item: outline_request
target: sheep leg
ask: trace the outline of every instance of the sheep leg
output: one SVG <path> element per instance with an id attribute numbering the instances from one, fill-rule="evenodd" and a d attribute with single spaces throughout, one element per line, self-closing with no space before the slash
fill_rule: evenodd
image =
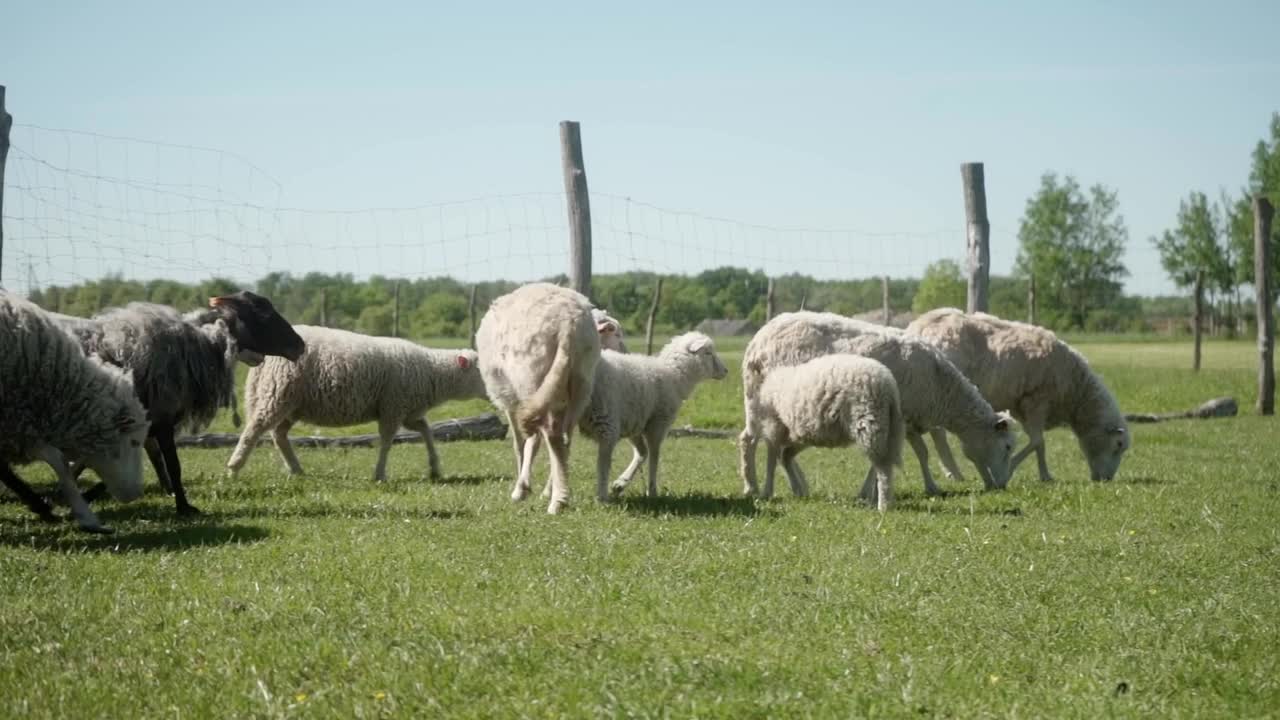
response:
<path id="1" fill-rule="evenodd" d="M 17 495 L 20 500 L 34 513 L 46 522 L 58 522 L 58 518 L 54 513 L 50 505 L 21 478 L 16 474 L 8 463 L 0 462 L 0 481 L 13 492 Z"/>
<path id="2" fill-rule="evenodd" d="M 907 434 L 907 439 L 915 453 L 920 465 L 926 493 L 930 496 L 939 496 L 944 494 L 936 484 L 930 471 L 928 457 L 928 449 L 922 435 L 913 432 Z"/>
<path id="3" fill-rule="evenodd" d="M 265 418 L 261 418 L 255 415 L 250 417 L 241 433 L 235 449 L 226 464 L 226 467 L 234 477 L 246 463 L 250 454 L 254 449 L 262 434 L 270 427 Z"/>
<path id="4" fill-rule="evenodd" d="M 177 515 L 184 516 L 195 515 L 201 512 L 188 502 L 181 479 L 181 468 L 174 439 L 174 429 L 170 426 L 162 426 L 158 428 L 153 424 L 152 431 L 162 452 L 166 469 L 169 473 L 170 481 L 174 492 Z"/>
<path id="5" fill-rule="evenodd" d="M 427 449 L 429 473 L 429 480 L 439 480 L 442 476 L 439 456 L 433 440 L 430 426 L 424 417 L 404 422 L 406 428 L 420 433 L 424 439 Z"/>
<path id="6" fill-rule="evenodd" d="M 168 474 L 163 455 L 158 443 L 153 437 L 148 436 L 144 444 L 144 448 L 151 464 L 156 474 L 159 484 L 166 494 L 173 494 L 171 479 Z"/>
<path id="7" fill-rule="evenodd" d="M 596 485 L 597 495 L 597 500 L 602 503 L 607 503 L 611 499 L 608 486 L 613 452 L 617 442 L 617 437 L 607 437 L 602 435 L 598 441 L 597 472 L 597 481 Z"/>
<path id="8" fill-rule="evenodd" d="M 1040 481 L 1049 482 L 1054 480 L 1049 472 L 1046 458 L 1042 424 L 1029 419 L 1023 424 L 1029 438 L 1028 445 L 1018 452 L 1011 461 L 1011 476 L 1024 459 L 1034 451 L 1037 457 Z"/>
<path id="9" fill-rule="evenodd" d="M 379 432 L 380 438 L 378 459 L 374 471 L 374 481 L 383 483 L 386 479 L 386 466 L 393 439 L 400 423 L 393 421 L 381 420 L 379 424 Z"/>
<path id="10" fill-rule="evenodd" d="M 549 449 L 550 470 L 552 491 L 547 513 L 556 514 L 568 505 L 569 493 L 567 480 L 568 450 L 566 436 L 558 431 L 553 427 L 543 429 L 543 435 Z"/>
<path id="11" fill-rule="evenodd" d="M 757 438 L 750 432 L 749 428 L 744 428 L 738 438 L 739 460 L 739 475 L 743 482 L 743 495 L 752 496 L 758 493 L 758 489 L 755 461 Z"/>
<path id="12" fill-rule="evenodd" d="M 45 446 L 40 451 L 38 456 L 53 469 L 58 478 L 59 487 L 81 530 L 92 533 L 109 534 L 115 532 L 112 528 L 103 525 L 92 511 L 82 496 L 61 452 L 57 449 Z"/>
<path id="13" fill-rule="evenodd" d="M 945 428 L 935 428 L 929 431 L 936 450 L 948 478 L 960 482 L 966 481 L 949 445 Z"/>
<path id="14" fill-rule="evenodd" d="M 289 433 L 294 425 L 293 421 L 285 420 L 278 424 L 272 431 L 272 438 L 279 454 L 284 461 L 291 476 L 303 475 L 303 469 L 289 439 Z"/>
<path id="15" fill-rule="evenodd" d="M 787 474 L 793 495 L 799 497 L 804 497 L 810 495 L 806 477 L 798 465 L 796 459 L 802 448 L 798 446 L 789 446 L 781 452 L 781 461 L 784 469 Z"/>
<path id="16" fill-rule="evenodd" d="M 874 465 L 868 469 L 865 476 L 863 485 L 859 493 L 860 498 L 870 504 L 875 505 L 877 504 L 878 489 L 877 472 Z"/>
<path id="17" fill-rule="evenodd" d="M 779 452 L 778 447 L 771 443 L 767 443 L 766 448 L 766 470 L 764 484 L 760 496 L 763 500 L 771 498 L 773 494 L 774 482 L 779 456 Z"/>
<path id="18" fill-rule="evenodd" d="M 633 457 L 629 465 L 612 485 L 611 490 L 615 495 L 623 492 L 640 466 L 647 459 L 647 446 L 643 436 L 635 436 L 631 441 L 633 448 Z"/>
<path id="19" fill-rule="evenodd" d="M 879 512 L 883 513 L 887 511 L 892 501 L 892 475 L 893 469 L 891 464 L 878 464 L 873 467 L 877 482 L 877 508 Z"/>
<path id="20" fill-rule="evenodd" d="M 516 475 L 519 475 L 522 465 L 523 446 L 525 441 L 525 437 L 520 430 L 518 425 L 511 411 L 506 411 L 507 424 L 511 434 L 516 467 Z"/>
<path id="21" fill-rule="evenodd" d="M 533 462 L 539 446 L 540 438 L 536 433 L 532 435 L 525 436 L 521 450 L 523 454 L 522 460 L 519 464 L 519 471 L 511 497 L 513 501 L 520 501 L 526 498 L 531 492 L 531 477 Z M 550 478 L 548 478 L 548 485 L 543 495 L 549 496 L 550 488 Z"/>
<path id="22" fill-rule="evenodd" d="M 658 474 L 661 446 L 666 434 L 666 425 L 662 427 L 653 429 L 646 435 L 648 480 L 648 497 L 655 499 L 658 495 Z"/>

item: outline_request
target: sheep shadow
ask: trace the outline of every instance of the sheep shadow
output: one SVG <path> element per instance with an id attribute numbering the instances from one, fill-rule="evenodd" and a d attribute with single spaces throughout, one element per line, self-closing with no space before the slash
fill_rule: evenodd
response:
<path id="1" fill-rule="evenodd" d="M 13 526 L 0 529 L 0 545 L 11 547 L 64 552 L 107 552 L 114 553 L 137 552 L 178 552 L 194 548 L 257 543 L 269 537 L 270 533 L 264 528 L 248 525 L 227 525 L 205 524 L 154 530 L 135 530 L 117 527 L 115 533 L 108 535 L 97 535 L 85 533 L 76 529 L 72 521 L 57 524 L 34 523 L 26 528 Z"/>
<path id="2" fill-rule="evenodd" d="M 1134 477 L 1130 476 L 1126 476 L 1114 481 L 1129 485 L 1164 485 L 1177 483 L 1177 481 L 1172 479 L 1159 478 L 1152 476 L 1140 476 Z"/>
<path id="3" fill-rule="evenodd" d="M 444 477 L 434 480 L 430 480 L 428 484 L 439 485 L 480 485 L 498 482 L 504 478 L 494 475 L 468 474 L 462 474 L 460 475 L 445 475 Z"/>
<path id="4" fill-rule="evenodd" d="M 633 515 L 655 517 L 664 515 L 690 517 L 723 517 L 728 516 L 751 517 L 778 513 L 772 508 L 761 507 L 754 498 L 711 495 L 704 493 L 692 493 L 683 495 L 661 495 L 652 498 L 644 495 L 622 497 L 617 502 L 621 509 Z"/>
<path id="5" fill-rule="evenodd" d="M 979 507 L 963 504 L 940 502 L 949 497 L 963 497 L 969 493 L 949 493 L 935 498 L 925 495 L 908 495 L 895 497 L 889 512 L 908 512 L 941 515 L 974 515 L 1016 517 L 1023 517 L 1023 511 L 1020 506 L 1002 507 Z"/>

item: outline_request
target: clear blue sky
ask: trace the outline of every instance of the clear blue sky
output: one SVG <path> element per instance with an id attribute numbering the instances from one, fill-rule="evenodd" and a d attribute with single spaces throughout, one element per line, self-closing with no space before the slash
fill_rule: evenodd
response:
<path id="1" fill-rule="evenodd" d="M 0 14 L 0 75 L 15 122 L 227 149 L 247 158 L 281 183 L 286 206 L 318 209 L 415 206 L 479 196 L 560 191 L 557 121 L 581 121 L 591 190 L 748 223 L 902 233 L 915 241 L 879 241 L 875 263 L 907 273 L 941 253 L 960 254 L 963 227 L 959 164 L 985 162 L 996 273 L 1011 268 L 1018 218 L 1041 173 L 1050 169 L 1116 188 L 1129 229 L 1130 292 L 1171 292 L 1147 239 L 1172 223 L 1180 198 L 1192 190 L 1238 192 L 1247 178 L 1249 153 L 1280 106 L 1280 59 L 1274 2 L 869 3 L 272 3 L 227 2 L 11 3 Z M 681 242 L 709 244 L 703 262 L 736 265 L 732 241 L 710 225 Z M 681 245 L 657 244 L 641 265 L 684 268 Z M 286 256 L 296 270 L 350 268 L 351 259 L 316 253 L 316 267 L 306 267 L 308 254 Z M 769 271 L 787 270 L 785 253 L 770 260 Z M 358 269 L 396 272 L 392 266 L 354 263 Z M 2 279 L 21 285 L 10 261 Z M 7 200 L 7 216 L 22 209 Z"/>

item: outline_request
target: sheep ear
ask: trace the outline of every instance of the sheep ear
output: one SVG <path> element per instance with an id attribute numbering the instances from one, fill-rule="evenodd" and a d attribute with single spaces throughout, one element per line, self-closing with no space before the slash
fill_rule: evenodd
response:
<path id="1" fill-rule="evenodd" d="M 697 353 L 709 345 L 709 339 L 705 337 L 695 337 L 690 340 L 687 346 L 688 351 L 691 353 Z"/>
<path id="2" fill-rule="evenodd" d="M 994 428 L 997 431 L 1004 431 L 1008 429 L 1008 419 L 1004 417 L 1000 417 L 995 423 Z"/>
<path id="3" fill-rule="evenodd" d="M 114 419 L 114 425 L 116 430 L 122 434 L 130 432 L 135 426 L 136 422 L 132 416 L 127 411 L 121 410 Z"/>
<path id="4" fill-rule="evenodd" d="M 216 308 L 224 306 L 227 304 L 227 299 L 223 297 L 210 297 L 208 301 L 208 306 L 211 308 Z"/>
<path id="5" fill-rule="evenodd" d="M 468 369 L 471 365 L 471 360 L 466 356 L 461 354 L 456 356 L 456 362 L 459 368 L 464 369 Z"/>
<path id="6" fill-rule="evenodd" d="M 606 320 L 597 323 L 597 329 L 599 333 L 603 335 L 608 334 L 612 334 L 617 331 L 617 327 L 611 322 Z"/>
<path id="7" fill-rule="evenodd" d="M 1126 433 L 1125 428 L 1117 426 L 1115 427 L 1110 427 L 1106 429 L 1106 432 L 1110 434 L 1115 434 L 1122 435 Z"/>

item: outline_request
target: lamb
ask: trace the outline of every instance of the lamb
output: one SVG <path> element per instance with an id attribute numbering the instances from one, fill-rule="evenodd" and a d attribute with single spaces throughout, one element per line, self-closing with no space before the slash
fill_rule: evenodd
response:
<path id="1" fill-rule="evenodd" d="M 988 489 L 1007 485 L 1014 439 L 1010 416 L 995 412 L 974 387 L 946 357 L 933 346 L 900 330 L 827 313 L 805 311 L 780 314 L 755 335 L 744 352 L 743 371 L 746 423 L 739 438 L 740 474 L 744 482 L 744 495 L 757 494 L 754 454 L 758 410 L 757 403 L 759 387 L 776 368 L 795 365 L 832 353 L 857 354 L 876 359 L 891 370 L 898 386 L 907 439 L 919 460 L 926 494 L 942 494 L 929 469 L 927 448 L 921 434 L 942 426 L 961 436 L 963 452 L 974 464 Z M 793 464 L 795 472 L 788 475 L 793 493 L 802 496 L 809 492 L 797 464 Z M 770 497 L 772 489 L 766 485 L 764 497 Z"/>
<path id="2" fill-rule="evenodd" d="M 127 374 L 95 357 L 86 357 L 73 337 L 51 315 L 31 302 L 4 291 L 0 291 L 0 386 L 0 481 L 16 493 L 31 510 L 47 521 L 57 520 L 49 506 L 14 472 L 13 467 L 40 460 L 48 464 L 57 475 L 59 487 L 81 529 L 98 534 L 114 531 L 99 521 L 78 490 L 69 463 L 78 462 L 95 469 L 114 498 L 126 503 L 142 496 L 141 446 L 148 432 L 148 421 Z"/>
<path id="3" fill-rule="evenodd" d="M 806 447 L 842 447 L 854 445 L 865 453 L 872 464 L 859 495 L 885 513 L 891 503 L 893 466 L 901 465 L 903 439 L 906 431 L 898 384 L 889 369 L 877 360 L 852 354 L 829 354 L 795 365 L 774 368 L 761 382 L 756 396 L 758 433 L 767 443 L 765 493 L 770 495 L 779 456 L 793 486 L 804 483 L 795 458 Z"/>
<path id="4" fill-rule="evenodd" d="M 305 352 L 305 343 L 265 297 L 246 291 L 210 298 L 209 307 L 181 315 L 169 306 L 138 302 L 101 312 L 89 320 L 60 316 L 67 329 L 78 337 L 85 354 L 97 354 L 106 362 L 121 367 L 131 374 L 136 392 L 152 421 L 146 450 L 162 486 L 173 493 L 178 515 L 198 514 L 185 495 L 174 437 L 176 431 L 197 432 L 210 423 L 221 407 L 235 406 L 235 363 L 238 359 L 254 366 L 266 356 L 282 356 L 295 361 Z M 99 496 L 105 488 L 100 484 L 85 495 L 89 501 Z"/>
<path id="5" fill-rule="evenodd" d="M 918 317 L 907 330 L 937 345 L 965 375 L 972 380 L 992 406 L 1010 411 L 1025 427 L 1030 442 L 1012 458 L 1014 469 L 1032 452 L 1036 453 L 1041 481 L 1052 481 L 1046 459 L 1043 434 L 1046 429 L 1068 425 L 1076 436 L 1094 480 L 1112 480 L 1131 442 L 1127 423 L 1113 395 L 1090 367 L 1086 359 L 1052 332 L 1036 326 L 981 313 L 966 314 L 955 308 L 940 308 Z M 946 453 L 946 433 L 937 432 L 932 435 L 940 454 Z"/>
<path id="6" fill-rule="evenodd" d="M 642 463 L 648 460 L 648 497 L 657 497 L 657 472 L 661 445 L 683 402 L 701 381 L 708 379 L 723 379 L 728 371 L 715 351 L 712 339 L 699 332 L 691 332 L 673 338 L 655 357 L 627 355 L 610 350 L 604 351 L 597 366 L 591 401 L 579 424 L 580 432 L 598 442 L 597 475 L 597 498 L 602 502 L 609 500 L 609 491 L 621 494 Z M 635 451 L 632 461 L 610 488 L 608 482 L 613 450 L 622 437 L 630 440 Z"/>
<path id="7" fill-rule="evenodd" d="M 471 350 L 434 350 L 403 339 L 374 337 L 342 330 L 299 325 L 293 328 L 306 343 L 307 353 L 296 363 L 283 358 L 268 358 L 248 373 L 245 390 L 246 425 L 226 467 L 234 474 L 243 467 L 262 434 L 271 430 L 277 449 L 291 474 L 302 474 L 302 468 L 287 436 L 290 429 L 298 420 L 330 428 L 377 420 L 380 435 L 379 456 L 374 469 L 374 481 L 386 480 L 386 463 L 394 435 L 401 425 L 422 435 L 426 445 L 430 479 L 441 478 L 440 461 L 425 414 L 429 409 L 449 400 L 485 397 L 485 386 L 477 364 L 478 354 Z"/>
<path id="8" fill-rule="evenodd" d="M 531 467 L 539 443 L 525 443 L 525 437 L 540 434 L 550 449 L 551 485 L 548 513 L 555 514 L 568 505 L 567 462 L 572 432 L 591 399 L 595 369 L 601 355 L 601 341 L 588 299 L 580 293 L 548 283 L 530 283 L 494 300 L 479 324 L 475 340 L 487 393 L 492 402 L 506 413 L 511 428 L 518 474 L 511 498 L 519 502 L 529 494 Z"/>
<path id="9" fill-rule="evenodd" d="M 603 309 L 593 308 L 592 313 L 600 338 L 602 349 L 607 349 L 622 353 L 627 353 L 620 322 L 611 316 Z"/>

